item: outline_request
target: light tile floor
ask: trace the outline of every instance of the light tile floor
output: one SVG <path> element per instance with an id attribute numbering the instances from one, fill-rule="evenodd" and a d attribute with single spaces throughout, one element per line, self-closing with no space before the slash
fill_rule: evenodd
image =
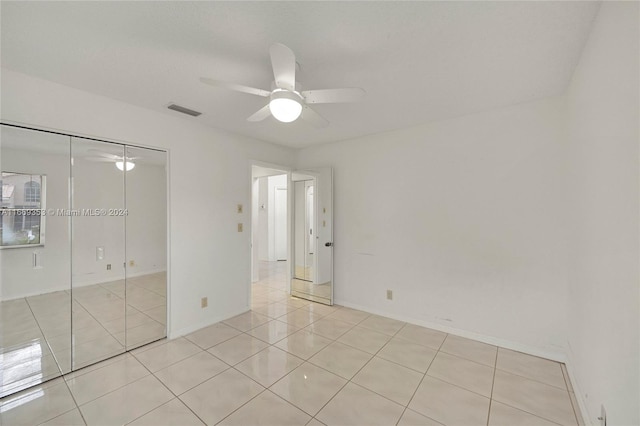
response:
<path id="1" fill-rule="evenodd" d="M 543 359 L 363 312 L 341 307 L 320 305 L 289 297 L 278 266 L 264 265 L 274 273 L 253 286 L 253 307 L 251 311 L 177 339 L 157 342 L 0 400 L 0 424 L 115 425 L 124 424 L 147 425 L 323 425 L 436 425 L 463 426 L 486 425 L 583 425 L 573 405 L 575 400 L 564 365 Z"/>

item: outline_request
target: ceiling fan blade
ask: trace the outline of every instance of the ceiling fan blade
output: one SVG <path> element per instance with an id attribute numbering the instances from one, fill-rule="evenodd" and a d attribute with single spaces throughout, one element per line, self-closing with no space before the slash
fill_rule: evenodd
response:
<path id="1" fill-rule="evenodd" d="M 113 154 L 102 154 L 102 157 L 113 161 L 122 160 L 122 158 L 124 157 Z"/>
<path id="2" fill-rule="evenodd" d="M 338 89 L 326 89 L 302 91 L 301 94 L 305 99 L 306 103 L 314 104 L 319 103 L 344 103 L 361 101 L 364 97 L 366 92 L 360 88 L 340 88 Z"/>
<path id="3" fill-rule="evenodd" d="M 273 71 L 274 73 L 275 83 L 278 88 L 294 91 L 295 89 L 295 72 L 296 64 L 295 55 L 291 49 L 284 45 L 279 43 L 275 43 L 270 48 L 270 53 Z"/>
<path id="4" fill-rule="evenodd" d="M 321 128 L 329 126 L 329 122 L 323 117 L 309 107 L 309 106 L 304 105 L 301 115 L 302 119 L 312 124 L 316 127 Z"/>
<path id="5" fill-rule="evenodd" d="M 265 106 L 249 117 L 248 116 L 247 121 L 254 122 L 261 121 L 265 119 L 269 116 L 271 115 L 271 113 L 269 108 L 269 104 Z"/>
<path id="6" fill-rule="evenodd" d="M 224 88 L 235 91 L 264 97 L 270 96 L 271 92 L 266 90 L 255 88 L 250 87 L 233 83 L 225 82 L 208 78 L 201 77 L 200 80 L 203 83 L 216 87 Z"/>
<path id="7" fill-rule="evenodd" d="M 121 161 L 121 160 L 105 158 L 106 157 L 85 157 L 84 160 L 95 162 L 108 162 L 113 163 L 116 161 Z"/>
<path id="8" fill-rule="evenodd" d="M 105 152 L 105 150 L 91 148 L 86 151 L 89 152 L 96 154 L 96 155 L 101 157 L 117 159 L 118 158 L 123 158 L 121 157 L 123 156 L 108 152 Z"/>

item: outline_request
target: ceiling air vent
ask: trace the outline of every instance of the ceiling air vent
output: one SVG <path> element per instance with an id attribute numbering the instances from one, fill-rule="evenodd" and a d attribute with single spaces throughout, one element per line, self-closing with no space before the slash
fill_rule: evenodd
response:
<path id="1" fill-rule="evenodd" d="M 196 117 L 202 114 L 201 112 L 196 111 L 174 104 L 170 104 L 167 108 L 181 113 Z"/>

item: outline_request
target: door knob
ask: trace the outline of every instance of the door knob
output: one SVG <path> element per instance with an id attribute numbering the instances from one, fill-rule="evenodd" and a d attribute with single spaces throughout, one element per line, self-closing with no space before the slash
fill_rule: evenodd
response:
<path id="1" fill-rule="evenodd" d="M 325 244 L 326 247 L 330 247 L 334 244 L 332 242 L 328 242 L 326 243 Z"/>

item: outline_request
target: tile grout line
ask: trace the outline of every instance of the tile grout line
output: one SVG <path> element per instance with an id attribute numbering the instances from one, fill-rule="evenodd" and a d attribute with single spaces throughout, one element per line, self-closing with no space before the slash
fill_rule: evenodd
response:
<path id="1" fill-rule="evenodd" d="M 328 400 L 318 411 L 316 414 L 318 414 L 333 398 L 334 397 L 350 382 L 350 380 L 340 376 L 320 366 L 318 366 L 312 363 L 289 352 L 285 351 L 283 352 L 285 352 L 289 355 L 293 356 L 302 360 L 304 362 L 292 370 L 281 377 L 268 387 L 265 388 L 265 390 L 269 390 L 277 396 L 281 398 L 281 397 L 274 392 L 270 390 L 272 386 L 279 382 L 298 368 L 306 363 L 310 363 L 309 364 L 321 369 L 344 380 L 346 380 L 345 384 L 335 393 L 333 397 Z M 293 334 L 304 329 L 316 321 L 311 321 L 313 322 L 309 324 L 301 329 L 299 329 L 277 341 L 273 343 L 268 343 L 270 347 L 271 346 L 275 347 L 278 349 L 283 350 L 274 345 L 283 340 L 292 334 Z M 305 413 L 311 416 L 311 419 L 308 421 L 315 419 L 315 416 L 305 411 L 301 408 L 288 401 L 284 400 L 288 403 Z M 309 359 L 316 355 L 316 354 L 320 352 L 331 344 L 330 342 L 329 344 L 324 347 L 309 357 Z M 324 337 L 328 339 L 328 340 L 332 340 L 332 343 L 337 341 L 338 340 L 328 338 L 324 336 L 320 336 L 320 337 Z M 242 374 L 255 381 L 255 380 L 248 376 L 244 373 L 243 372 L 236 369 L 238 371 Z M 325 318 L 331 315 L 331 313 L 320 318 L 318 321 L 323 318 Z M 353 325 L 350 330 L 354 328 L 356 326 L 354 325 Z M 295 309 L 297 310 L 302 309 L 303 307 L 299 308 Z M 255 354 L 247 358 L 248 359 L 255 355 Z M 258 384 L 262 386 L 259 382 Z M 260 393 L 261 395 L 264 391 Z M 231 368 L 235 368 L 235 366 Z M 247 401 L 247 403 L 249 402 L 251 401 Z M 247 404 L 245 402 L 245 404 L 243 406 Z M 230 416 L 232 413 L 228 415 Z M 342 334 L 346 334 L 346 331 L 345 333 Z M 363 367 L 361 368 L 364 368 L 364 364 Z M 237 408 L 240 409 L 241 407 Z M 263 349 L 264 350 L 268 348 Z M 261 352 L 263 351 L 258 351 Z M 237 365 L 240 363 L 236 364 Z M 257 394 L 256 397 L 258 396 Z"/>
<path id="2" fill-rule="evenodd" d="M 378 394 L 378 393 L 367 388 L 352 381 L 376 356 L 391 340 L 400 330 L 406 326 L 406 322 L 405 325 L 398 330 L 396 332 L 393 336 L 391 336 L 389 340 L 373 354 L 371 358 L 359 369 L 354 373 L 350 379 L 346 379 L 347 381 L 327 402 L 323 405 L 313 417 L 313 419 L 315 419 L 323 423 L 322 421 L 316 418 L 317 415 L 322 412 L 323 409 L 349 384 L 352 383 L 356 386 L 362 387 L 362 388 L 388 400 L 395 404 L 402 405 L 397 403 L 382 395 Z M 367 319 L 371 316 L 371 314 L 358 323 L 359 324 L 366 320 Z M 352 327 L 350 331 L 354 329 L 357 325 L 357 324 Z M 323 367 L 317 366 L 321 369 Z M 400 417 L 398 420 L 402 417 L 402 413 Z M 333 342 L 337 342 L 337 339 L 336 340 Z M 365 352 L 367 351 L 363 351 L 361 352 Z M 346 334 L 345 332 L 343 335 Z M 316 364 L 311 363 L 314 365 Z M 336 373 L 331 373 L 334 374 Z"/>
<path id="3" fill-rule="evenodd" d="M 497 365 L 498 351 L 496 348 L 496 354 L 494 362 L 493 376 L 491 390 L 489 402 L 489 408 L 487 414 L 487 426 L 489 426 L 489 422 L 491 417 L 491 411 L 493 400 L 493 392 L 495 384 L 495 380 L 497 368 Z"/>
<path id="4" fill-rule="evenodd" d="M 65 373 L 61 370 L 63 370 L 49 341 L 46 337 L 44 332 L 39 322 L 27 297 L 24 298 L 24 299 L 39 330 L 46 345 L 49 350 L 58 370 L 60 374 L 40 382 L 40 383 L 44 383 L 48 381 L 52 380 L 58 377 L 63 377 Z M 29 387 L 38 385 L 35 383 Z M 72 364 L 68 366 L 72 369 Z M 70 364 L 71 364 L 71 357 L 70 359 Z M 71 322 L 70 325 L 71 328 Z"/>
<path id="5" fill-rule="evenodd" d="M 170 402 L 174 399 L 177 399 L 184 405 L 201 421 L 206 424 L 196 413 L 176 395 L 164 384 L 164 382 L 157 377 L 155 375 L 148 367 L 138 360 L 138 361 L 149 373 L 153 377 L 166 389 L 170 394 L 175 397 L 166 402 L 137 417 L 126 423 L 129 424 L 138 419 L 148 414 L 158 408 Z"/>
<path id="6" fill-rule="evenodd" d="M 78 410 L 78 411 L 85 425 L 87 425 L 87 422 L 74 395 L 69 386 L 69 385 L 66 380 L 63 379 L 63 383 L 64 382 L 71 397 L 76 407 L 74 408 Z M 69 410 L 68 412 L 62 414 L 65 414 L 74 410 Z"/>
<path id="7" fill-rule="evenodd" d="M 102 395 L 84 403 L 78 406 L 76 402 L 77 407 L 81 414 L 84 421 L 84 415 L 82 415 L 81 406 L 84 406 L 94 402 L 104 397 L 120 390 L 124 388 L 125 387 L 138 382 L 148 377 L 153 376 L 152 374 L 148 374 L 131 382 L 110 391 Z M 74 397 L 74 401 L 75 403 L 75 399 Z M 73 398 L 73 393 L 72 396 Z"/>
<path id="8" fill-rule="evenodd" d="M 520 411 L 527 414 L 537 418 L 545 421 L 546 422 L 551 423 L 555 425 L 563 426 L 562 424 L 555 422 L 557 421 L 552 420 L 542 417 L 539 415 L 532 413 L 521 408 L 515 407 L 512 405 L 501 401 L 495 400 L 497 402 L 501 404 L 509 407 L 515 410 Z"/>
<path id="9" fill-rule="evenodd" d="M 256 383 L 263 388 L 263 389 L 254 396 L 229 413 L 217 422 L 214 424 L 219 424 L 256 398 L 269 389 L 254 379 L 243 372 L 233 367 L 230 368 L 233 369 L 237 372 L 241 374 L 250 380 Z"/>
<path id="10" fill-rule="evenodd" d="M 496 367 L 496 370 L 500 370 L 502 372 L 515 376 L 544 385 L 548 386 L 560 391 L 565 391 L 569 392 L 568 389 L 564 389 L 546 382 L 541 381 L 533 378 L 514 373 L 511 371 Z"/>
<path id="11" fill-rule="evenodd" d="M 502 401 L 496 399 L 495 401 L 501 404 L 505 405 L 509 407 L 523 412 L 551 423 L 559 424 L 553 420 L 543 417 L 537 414 L 533 413 L 521 408 L 513 406 L 509 403 Z M 498 354 L 496 354 L 496 368 L 494 373 L 494 377 L 498 370 L 505 372 L 512 375 L 526 379 L 550 386 L 560 390 L 562 390 L 554 386 L 541 382 L 536 381 L 523 376 L 517 375 L 501 369 L 497 369 L 497 362 Z M 492 389 L 492 394 L 491 401 L 494 401 L 493 394 L 493 387 Z M 575 416 L 575 411 L 574 414 Z"/>
<path id="12" fill-rule="evenodd" d="M 436 351 L 436 356 L 435 354 L 424 373 L 422 378 L 418 385 L 414 391 L 406 406 L 396 424 L 398 424 L 406 412 L 409 408 L 409 406 L 413 400 L 424 380 L 427 376 L 427 374 L 436 357 L 440 350 L 440 349 L 450 334 L 447 333 L 445 337 Z M 436 419 L 432 419 L 438 423 L 441 423 L 434 420 Z M 425 416 L 430 419 L 431 417 Z M 424 416 L 424 414 L 420 413 L 420 414 Z"/>
<path id="13" fill-rule="evenodd" d="M 170 366 L 159 370 L 151 374 L 157 379 L 177 398 L 192 390 L 206 382 L 229 370 L 232 366 L 205 350 L 203 350 L 173 364 Z M 228 367 L 201 382 L 200 382 L 181 393 L 177 394 L 168 387 L 160 377 L 155 374 L 177 364 L 181 362 L 185 361 L 202 353 L 207 353 L 217 360 L 221 362 Z"/>

